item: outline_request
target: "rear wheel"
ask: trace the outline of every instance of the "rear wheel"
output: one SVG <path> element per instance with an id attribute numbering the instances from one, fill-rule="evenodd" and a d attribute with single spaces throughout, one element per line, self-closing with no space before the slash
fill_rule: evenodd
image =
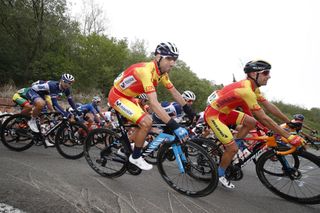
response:
<path id="1" fill-rule="evenodd" d="M 256 172 L 260 180 L 270 191 L 283 198 L 293 202 L 305 204 L 320 204 L 320 160 L 317 156 L 305 151 L 298 151 L 292 154 L 283 156 L 278 155 L 272 150 L 271 150 L 264 153 L 258 160 L 256 166 Z"/>
<path id="2" fill-rule="evenodd" d="M 122 147 L 119 136 L 114 132 L 108 129 L 93 129 L 88 135 L 85 142 L 84 149 L 84 155 L 86 160 L 91 168 L 100 175 L 105 177 L 112 178 L 118 177 L 122 175 L 126 172 L 127 158 L 124 153 L 119 151 Z"/>
<path id="3" fill-rule="evenodd" d="M 33 134 L 29 127 L 27 123 L 30 119 L 30 117 L 25 115 L 19 114 L 15 114 L 6 119 L 4 123 L 2 124 L 1 129 L 1 140 L 4 145 L 8 148 L 15 151 L 23 151 L 30 148 L 34 143 L 34 139 Z"/>

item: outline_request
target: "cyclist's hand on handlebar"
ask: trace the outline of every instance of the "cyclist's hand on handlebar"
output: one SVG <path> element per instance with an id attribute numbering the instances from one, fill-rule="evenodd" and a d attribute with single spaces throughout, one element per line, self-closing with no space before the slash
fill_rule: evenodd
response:
<path id="1" fill-rule="evenodd" d="M 287 138 L 288 140 L 288 142 L 292 145 L 296 147 L 301 146 L 305 144 L 305 140 L 299 136 L 297 135 L 291 135 Z"/>
<path id="2" fill-rule="evenodd" d="M 185 141 L 188 135 L 188 131 L 184 128 L 179 125 L 175 120 L 171 118 L 167 124 L 167 125 L 174 133 L 178 138 L 180 140 Z"/>
<path id="3" fill-rule="evenodd" d="M 175 128 L 174 132 L 176 136 L 177 136 L 179 140 L 185 141 L 188 136 L 188 132 L 185 128 L 181 127 L 180 127 L 176 129 Z"/>
<path id="4" fill-rule="evenodd" d="M 316 130 L 312 130 L 311 133 L 316 135 L 317 133 L 318 135 L 318 131 Z"/>

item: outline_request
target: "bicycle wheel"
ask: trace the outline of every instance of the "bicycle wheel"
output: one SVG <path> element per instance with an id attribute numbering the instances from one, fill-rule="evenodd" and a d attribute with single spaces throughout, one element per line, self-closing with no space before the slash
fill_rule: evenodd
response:
<path id="1" fill-rule="evenodd" d="M 100 175 L 104 177 L 113 178 L 118 177 L 122 175 L 126 172 L 126 167 L 127 161 L 126 156 L 121 156 L 118 152 L 122 146 L 118 134 L 108 129 L 102 129 L 98 128 L 98 129 L 91 130 L 87 137 L 84 146 L 84 155 L 87 162 L 92 169 Z"/>
<path id="2" fill-rule="evenodd" d="M 4 145 L 8 148 L 15 151 L 23 151 L 31 147 L 34 143 L 33 139 L 33 135 L 27 123 L 30 118 L 29 116 L 24 115 L 20 114 L 16 114 L 11 116 L 5 120 L 1 127 L 1 140 Z"/>
<path id="3" fill-rule="evenodd" d="M 223 152 L 218 144 L 218 143 L 217 139 L 198 138 L 197 138 L 194 138 L 190 140 L 192 141 L 199 145 L 206 150 L 211 157 L 217 165 L 219 165 L 221 158 L 223 154 Z"/>
<path id="4" fill-rule="evenodd" d="M 88 128 L 87 130 L 86 126 L 81 123 L 77 122 L 67 122 L 61 125 L 57 131 L 56 137 L 55 140 L 55 145 L 58 152 L 64 157 L 68 159 L 78 159 L 82 157 L 83 155 L 83 145 L 85 141 L 86 137 L 88 133 Z"/>
<path id="5" fill-rule="evenodd" d="M 292 154 L 283 156 L 276 155 L 272 149 L 262 154 L 258 160 L 256 166 L 256 172 L 260 180 L 266 188 L 267 188 L 272 192 L 285 199 L 293 202 L 305 204 L 320 204 L 320 160 L 317 156 L 305 151 L 298 151 Z M 284 169 L 283 164 L 283 159 L 291 169 Z"/>
<path id="6" fill-rule="evenodd" d="M 180 172 L 172 150 L 172 143 L 168 143 L 164 144 L 159 150 L 157 159 L 158 163 L 158 169 L 160 174 L 167 184 L 172 188 L 182 194 L 189 196 L 196 197 L 205 196 L 209 194 L 214 191 L 218 183 L 218 179 L 217 168 L 215 163 L 208 154 L 202 147 L 191 141 L 188 141 L 180 145 L 183 152 L 186 158 L 186 161 L 182 161 L 185 173 Z M 192 155 L 189 155 L 190 150 L 192 150 Z"/>
<path id="7" fill-rule="evenodd" d="M 12 116 L 12 114 L 6 113 L 2 114 L 0 116 L 0 129 L 5 120 L 11 116 Z"/>

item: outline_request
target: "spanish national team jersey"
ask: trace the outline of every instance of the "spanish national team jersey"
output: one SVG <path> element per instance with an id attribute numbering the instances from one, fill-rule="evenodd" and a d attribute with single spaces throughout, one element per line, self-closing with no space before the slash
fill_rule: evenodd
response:
<path id="1" fill-rule="evenodd" d="M 260 110 L 261 108 L 258 103 L 266 100 L 262 95 L 259 89 L 253 90 L 253 86 L 249 80 L 243 80 L 238 82 L 233 83 L 226 86 L 220 90 L 214 92 L 208 97 L 208 101 L 211 107 L 223 113 L 227 114 L 238 107 L 244 108 L 242 109 L 246 110 L 248 109 L 252 111 Z"/>
<path id="2" fill-rule="evenodd" d="M 151 61 L 153 62 L 140 63 L 132 65 L 119 75 L 114 81 L 114 88 L 124 95 L 128 97 L 135 97 L 140 94 L 145 93 L 150 93 L 155 91 L 155 88 L 160 81 L 168 89 L 172 88 L 173 84 L 171 82 L 167 73 L 161 75 L 155 61 Z"/>

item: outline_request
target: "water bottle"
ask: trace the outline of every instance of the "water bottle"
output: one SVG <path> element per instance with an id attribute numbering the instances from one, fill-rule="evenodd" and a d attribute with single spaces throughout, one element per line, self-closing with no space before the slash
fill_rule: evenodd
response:
<path id="1" fill-rule="evenodd" d="M 175 138 L 175 136 L 164 133 L 160 133 L 154 140 L 149 143 L 146 149 L 146 151 L 145 149 L 142 155 L 144 156 L 147 156 L 155 150 L 164 142 L 170 142 L 174 140 Z"/>

